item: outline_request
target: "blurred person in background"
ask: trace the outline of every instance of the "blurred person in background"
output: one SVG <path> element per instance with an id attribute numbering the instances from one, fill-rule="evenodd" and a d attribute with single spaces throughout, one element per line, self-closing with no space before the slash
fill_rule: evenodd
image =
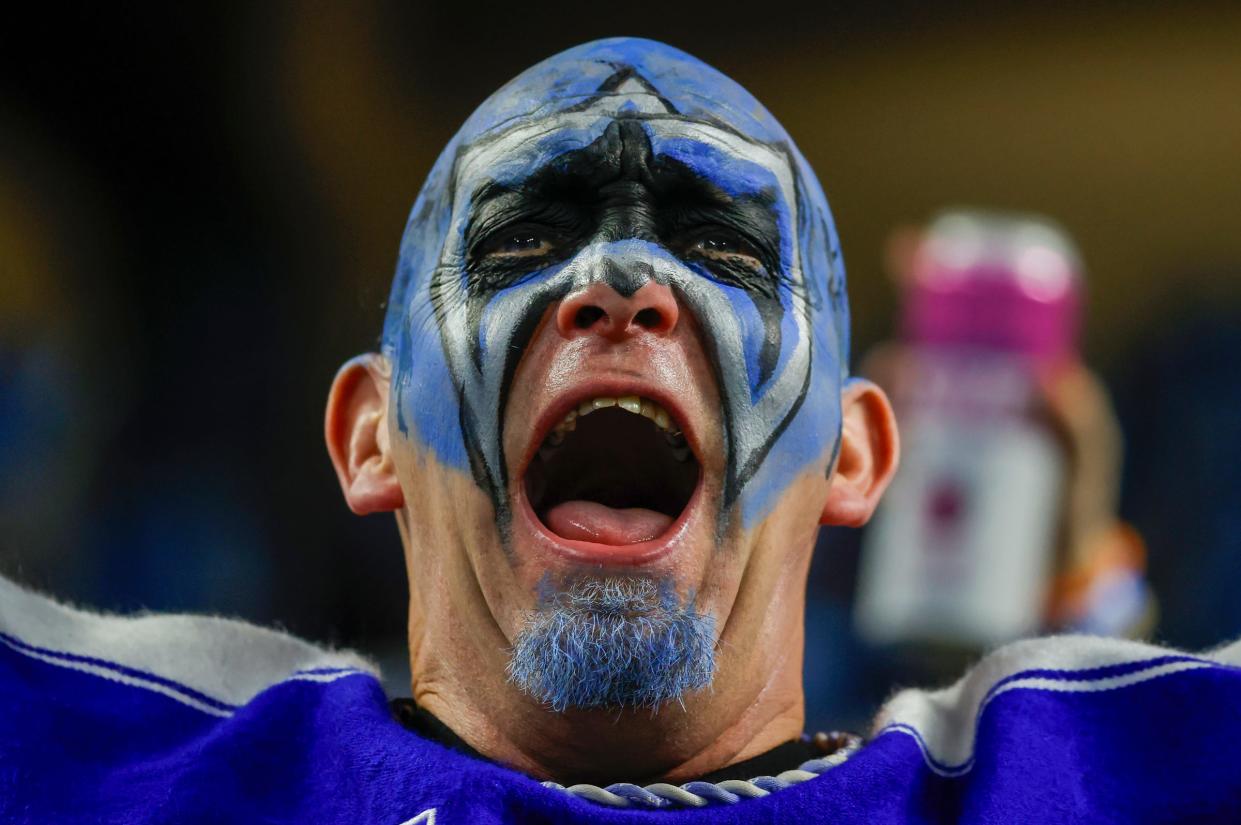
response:
<path id="1" fill-rule="evenodd" d="M 1241 690 L 1237 648 L 1195 657 L 1152 646 L 1075 636 L 1004 647 L 944 692 L 902 692 L 882 711 L 866 748 L 853 735 L 802 732 L 802 593 L 818 524 L 864 524 L 896 466 L 896 432 L 883 392 L 847 373 L 848 317 L 838 239 L 814 175 L 776 121 L 737 85 L 687 55 L 645 40 L 593 42 L 533 67 L 484 103 L 442 154 L 409 218 L 381 353 L 360 357 L 341 370 L 329 399 L 326 440 L 347 501 L 354 512 L 396 512 L 410 583 L 409 639 L 414 701 L 389 704 L 365 662 L 238 622 L 183 616 L 107 617 L 67 608 L 7 583 L 0 584 L 4 775 L 13 777 L 3 812 L 27 821 L 339 821 L 344 822 L 649 821 L 651 808 L 674 821 L 1165 821 L 1238 816 L 1237 723 L 1223 716 Z M 1182 736 L 1152 736 L 1151 724 Z"/>

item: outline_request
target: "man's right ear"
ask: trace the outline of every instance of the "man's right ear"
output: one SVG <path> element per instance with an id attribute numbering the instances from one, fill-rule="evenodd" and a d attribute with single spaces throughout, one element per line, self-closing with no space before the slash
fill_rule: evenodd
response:
<path id="1" fill-rule="evenodd" d="M 360 515 L 396 510 L 403 506 L 404 499 L 391 456 L 387 425 L 390 368 L 387 359 L 380 354 L 368 353 L 351 359 L 338 372 L 330 389 L 325 418 L 325 438 L 329 454 L 348 505 L 353 512 Z"/>

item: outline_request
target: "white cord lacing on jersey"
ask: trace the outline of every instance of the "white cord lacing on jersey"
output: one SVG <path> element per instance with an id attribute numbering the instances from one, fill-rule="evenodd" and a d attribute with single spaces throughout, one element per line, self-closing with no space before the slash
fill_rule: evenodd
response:
<path id="1" fill-rule="evenodd" d="M 678 806 L 701 807 L 714 803 L 735 804 L 743 799 L 764 797 L 771 793 L 814 778 L 841 764 L 851 757 L 862 745 L 862 738 L 851 735 L 845 745 L 828 756 L 803 762 L 797 769 L 785 771 L 776 776 L 762 776 L 747 780 L 727 780 L 716 783 L 701 781 L 692 781 L 679 786 L 666 783 L 653 783 L 643 787 L 630 783 L 616 783 L 604 788 L 590 784 L 577 784 L 567 787 L 552 781 L 543 782 L 544 787 L 561 790 L 576 797 L 615 807 L 643 806 L 650 808 L 665 808 Z"/>

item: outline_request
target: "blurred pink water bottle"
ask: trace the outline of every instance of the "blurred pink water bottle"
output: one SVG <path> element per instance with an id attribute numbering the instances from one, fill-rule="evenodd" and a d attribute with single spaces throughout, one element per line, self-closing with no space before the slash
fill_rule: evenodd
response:
<path id="1" fill-rule="evenodd" d="M 902 435 L 902 464 L 864 540 L 856 612 L 858 631 L 871 642 L 882 644 L 930 642 L 974 648 L 1037 633 L 1042 624 L 1048 586 L 1054 571 L 1066 470 L 1065 451 L 1039 410 L 1038 375 L 1076 356 L 1081 291 L 1079 257 L 1064 232 L 1044 218 L 976 211 L 951 211 L 936 217 L 918 242 L 903 280 L 902 343 L 881 382 L 891 394 Z"/>

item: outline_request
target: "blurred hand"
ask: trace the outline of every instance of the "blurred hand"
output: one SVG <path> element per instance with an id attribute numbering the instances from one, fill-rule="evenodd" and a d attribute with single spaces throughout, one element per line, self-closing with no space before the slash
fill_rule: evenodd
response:
<path id="1" fill-rule="evenodd" d="M 1105 388 L 1096 376 L 1080 362 L 1070 362 L 1044 374 L 1040 382 L 1043 405 L 1049 426 L 1062 442 L 1068 464 L 1056 572 L 1050 587 L 1047 617 L 1049 628 L 1085 630 L 1138 637 L 1149 631 L 1155 618 L 1154 602 L 1142 579 L 1145 569 L 1145 546 L 1138 532 L 1117 517 L 1123 448 L 1119 425 Z"/>

